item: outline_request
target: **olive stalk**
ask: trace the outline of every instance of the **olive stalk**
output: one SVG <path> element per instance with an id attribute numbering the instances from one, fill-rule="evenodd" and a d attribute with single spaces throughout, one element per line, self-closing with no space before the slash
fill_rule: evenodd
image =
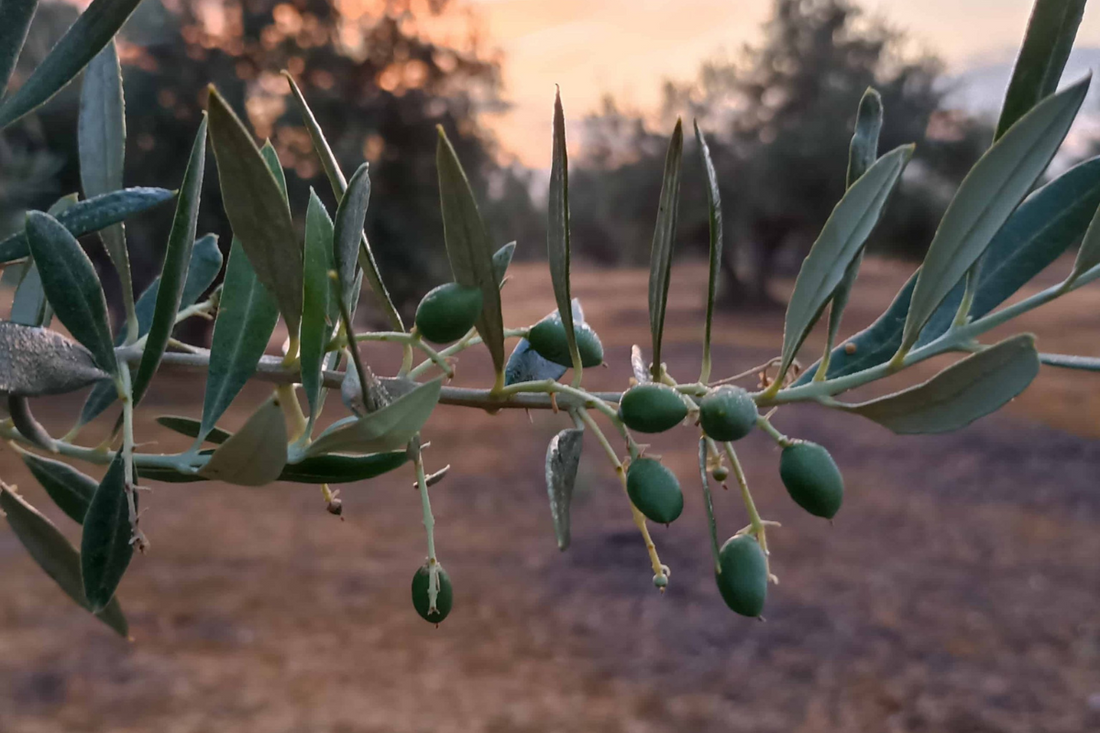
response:
<path id="1" fill-rule="evenodd" d="M 427 479 L 423 464 L 422 453 L 419 434 L 411 442 L 408 449 L 412 455 L 417 477 L 417 484 L 421 500 L 424 527 L 426 532 L 429 572 L 429 583 L 428 587 L 429 603 L 429 611 L 438 611 L 436 605 L 439 592 L 439 565 L 436 554 L 434 536 L 434 529 L 435 523 L 431 508 Z"/>

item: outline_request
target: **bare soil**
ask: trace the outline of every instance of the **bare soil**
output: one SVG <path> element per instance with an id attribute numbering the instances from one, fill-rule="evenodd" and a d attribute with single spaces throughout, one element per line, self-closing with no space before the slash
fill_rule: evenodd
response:
<path id="1" fill-rule="evenodd" d="M 328 515 L 316 487 L 279 484 L 257 490 L 207 483 L 155 486 L 144 522 L 153 547 L 134 563 L 119 592 L 135 638 L 128 644 L 76 607 L 35 567 L 4 523 L 0 523 L 0 730 L 4 733 L 86 732 L 439 733 L 698 731 L 928 733 L 1082 732 L 1100 730 L 1100 444 L 1100 376 L 1049 370 L 1009 408 L 953 435 L 902 439 L 859 419 L 809 407 L 784 408 L 775 420 L 786 433 L 820 442 L 832 450 L 848 482 L 846 505 L 832 525 L 801 513 L 778 484 L 776 447 L 763 436 L 750 436 L 741 451 L 762 513 L 784 524 L 769 535 L 780 585 L 771 589 L 764 623 L 727 612 L 714 588 L 691 430 L 660 437 L 653 445 L 684 483 L 688 507 L 673 527 L 653 529 L 663 560 L 674 571 L 668 593 L 658 594 L 619 486 L 594 441 L 587 445 L 573 515 L 573 547 L 558 553 L 546 504 L 542 463 L 548 438 L 567 424 L 563 416 L 439 408 L 427 429 L 429 467 L 454 466 L 433 494 L 440 555 L 456 586 L 455 610 L 438 629 L 422 621 L 411 609 L 408 584 L 425 551 L 418 498 L 408 469 L 343 489 L 346 522 Z M 580 272 L 574 289 L 607 347 L 610 369 L 585 371 L 593 387 L 622 388 L 629 374 L 629 346 L 647 343 L 644 272 Z M 1027 319 L 1045 350 L 1100 355 L 1100 291 L 1088 290 Z M 678 267 L 668 317 L 668 360 L 673 373 L 692 380 L 698 367 L 704 269 Z M 740 371 L 776 353 L 783 314 L 718 316 L 716 362 L 720 375 Z M 169 450 L 181 444 L 151 422 L 157 413 L 199 414 L 201 378 L 161 379 L 146 403 L 138 436 Z M 509 325 L 533 322 L 554 307 L 543 267 L 518 266 L 504 294 Z M 861 328 L 885 306 L 907 273 L 902 266 L 870 261 L 844 330 Z M 2 449 L 0 473 L 75 538 L 77 528 L 50 505 L 11 450 Z M 729 535 L 747 522 L 737 495 L 720 490 L 715 502 L 722 534 Z M 42 421 L 62 432 L 78 409 L 71 399 L 40 405 Z M 486 384 L 489 369 L 483 353 L 461 359 L 459 384 Z M 266 393 L 250 386 L 226 421 L 235 428 Z M 393 364 L 381 345 L 364 352 L 376 364 Z"/>

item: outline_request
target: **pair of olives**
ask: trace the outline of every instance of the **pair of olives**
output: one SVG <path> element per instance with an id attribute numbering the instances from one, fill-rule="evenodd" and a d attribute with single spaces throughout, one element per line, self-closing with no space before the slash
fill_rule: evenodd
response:
<path id="1" fill-rule="evenodd" d="M 659 433 L 670 429 L 681 423 L 688 414 L 688 406 L 684 397 L 674 389 L 664 384 L 650 383 L 635 386 L 623 394 L 619 407 L 619 416 L 630 429 L 645 433 Z M 745 437 L 755 427 L 758 413 L 755 403 L 749 394 L 742 388 L 731 386 L 723 386 L 708 393 L 699 403 L 699 422 L 707 436 L 719 442 L 734 441 Z"/>

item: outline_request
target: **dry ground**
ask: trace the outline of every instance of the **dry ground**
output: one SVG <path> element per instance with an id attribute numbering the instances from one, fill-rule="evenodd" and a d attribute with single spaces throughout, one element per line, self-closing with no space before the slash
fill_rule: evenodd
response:
<path id="1" fill-rule="evenodd" d="M 456 610 L 438 630 L 418 619 L 409 602 L 409 579 L 425 553 L 417 498 L 407 469 L 344 490 L 347 522 L 326 515 L 316 487 L 281 485 L 253 490 L 214 484 L 160 485 L 146 504 L 151 553 L 135 562 L 120 591 L 135 641 L 127 644 L 70 603 L 32 564 L 5 524 L 0 523 L 0 724 L 2 733 L 72 732 L 399 733 L 731 731 L 766 733 L 1100 731 L 1100 446 L 1100 376 L 1050 371 L 1008 409 L 955 435 L 902 439 L 862 421 L 812 408 L 785 408 L 776 419 L 783 431 L 828 445 L 845 473 L 849 498 L 834 525 L 805 516 L 787 499 L 776 477 L 777 450 L 759 435 L 746 439 L 743 454 L 762 512 L 785 525 L 770 536 L 780 585 L 771 591 L 764 624 L 729 614 L 713 588 L 690 430 L 663 437 L 654 446 L 679 473 L 688 495 L 685 516 L 654 534 L 674 577 L 666 595 L 656 593 L 623 497 L 595 444 L 587 446 L 574 513 L 574 547 L 557 552 L 546 507 L 542 462 L 548 438 L 565 422 L 559 417 L 440 408 L 430 423 L 430 466 L 453 464 L 452 474 L 433 493 L 440 553 L 456 585 Z M 629 345 L 647 342 L 644 272 L 584 272 L 574 286 L 607 347 L 611 369 L 591 371 L 592 385 L 621 388 L 628 374 Z M 1047 350 L 1100 354 L 1100 293 L 1092 289 L 1029 320 Z M 677 269 L 669 315 L 669 363 L 685 379 L 695 377 L 704 272 L 697 266 Z M 716 360 L 722 373 L 732 373 L 769 357 L 778 346 L 782 314 L 720 316 Z M 161 412 L 197 415 L 201 379 L 162 380 L 147 402 L 139 439 L 174 445 L 150 420 Z M 546 276 L 539 267 L 519 267 L 505 294 L 509 325 L 532 322 L 553 307 Z M 848 322 L 852 329 L 869 321 L 887 302 L 906 273 L 900 267 L 869 262 Z M 1 450 L 0 474 L 43 508 L 47 502 L 10 450 Z M 716 496 L 721 531 L 728 535 L 746 522 L 736 495 Z M 76 409 L 70 401 L 40 407 L 45 422 L 62 429 Z M 485 359 L 469 355 L 461 361 L 461 383 L 485 382 Z M 228 422 L 238 424 L 264 391 L 250 388 Z M 69 532 L 73 523 L 47 510 Z"/>

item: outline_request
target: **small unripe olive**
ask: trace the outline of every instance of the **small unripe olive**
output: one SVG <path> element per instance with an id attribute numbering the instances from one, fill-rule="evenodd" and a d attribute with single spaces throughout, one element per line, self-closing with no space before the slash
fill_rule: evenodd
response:
<path id="1" fill-rule="evenodd" d="M 527 337 L 532 348 L 541 356 L 562 366 L 572 367 L 572 361 L 564 326 L 558 314 L 554 313 L 533 326 Z M 592 367 L 600 365 L 603 361 L 603 347 L 597 334 L 588 325 L 574 321 L 574 332 L 583 367 Z"/>
<path id="2" fill-rule="evenodd" d="M 766 558 L 756 539 L 749 535 L 739 535 L 728 539 L 719 552 L 719 570 L 716 574 L 716 582 L 723 599 L 729 608 L 738 614 L 750 617 L 758 617 L 762 613 L 767 593 L 768 572 Z"/>
<path id="3" fill-rule="evenodd" d="M 639 511 L 650 520 L 663 524 L 669 524 L 681 514 L 683 507 L 683 496 L 678 480 L 674 474 L 657 460 L 648 458 L 640 458 L 631 462 L 627 472 L 627 489 L 630 500 Z"/>
<path id="4" fill-rule="evenodd" d="M 687 407 L 679 394 L 674 389 L 662 384 L 651 383 L 636 386 L 626 391 L 622 396 L 619 407 L 619 416 L 628 427 L 639 432 L 648 433 L 658 433 L 671 429 L 680 423 L 687 416 Z"/>
<path id="5" fill-rule="evenodd" d="M 716 441 L 723 442 L 739 440 L 749 434 L 755 427 L 758 415 L 756 404 L 751 397 L 744 389 L 734 386 L 723 386 L 711 392 L 701 401 L 699 414 L 701 427 L 706 435 Z"/>
<path id="6" fill-rule="evenodd" d="M 719 465 L 713 469 L 712 474 L 715 480 L 719 482 L 724 482 L 728 478 L 729 472 L 727 468 L 723 465 Z"/>
<path id="7" fill-rule="evenodd" d="M 818 444 L 807 441 L 797 441 L 783 449 L 780 464 L 780 476 L 791 498 L 806 511 L 816 516 L 831 519 L 841 507 L 844 492 L 843 479 L 836 464 L 827 450 Z"/>
<path id="8" fill-rule="evenodd" d="M 423 564 L 416 572 L 412 581 L 412 599 L 414 607 L 418 614 L 427 621 L 437 624 L 443 621 L 451 611 L 453 603 L 453 589 L 449 577 L 443 568 L 439 565 L 438 572 L 439 587 L 436 602 L 436 608 L 435 612 L 430 612 L 429 597 L 430 569 L 428 564 Z"/>
<path id="9" fill-rule="evenodd" d="M 482 294 L 480 289 L 464 286 L 454 282 L 441 285 L 428 292 L 419 304 L 415 316 L 416 327 L 423 338 L 435 343 L 449 343 L 462 338 L 474 325 L 482 309 Z"/>

